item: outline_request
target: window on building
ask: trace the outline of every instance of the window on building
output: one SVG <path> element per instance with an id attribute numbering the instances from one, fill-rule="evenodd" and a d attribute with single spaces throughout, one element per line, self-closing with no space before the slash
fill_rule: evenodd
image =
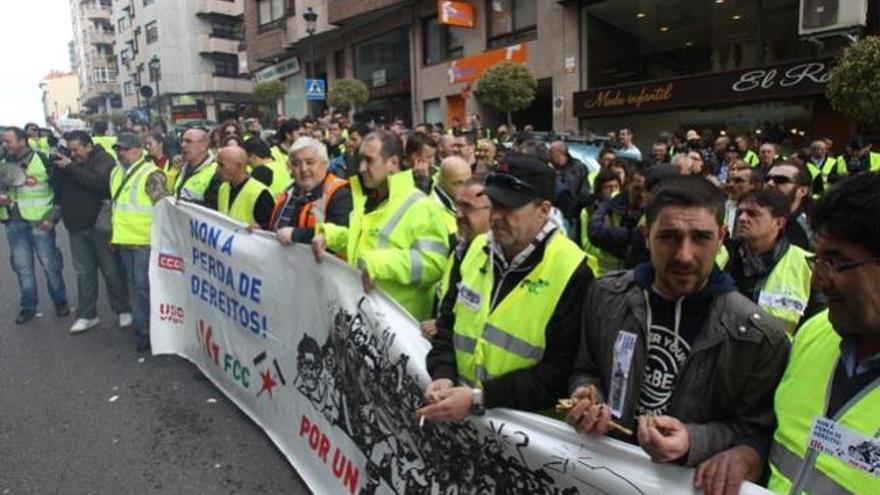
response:
<path id="1" fill-rule="evenodd" d="M 354 76 L 365 83 L 369 87 L 378 87 L 410 80 L 410 73 L 409 40 L 408 27 L 402 27 L 356 44 L 353 48 L 354 66 Z"/>
<path id="2" fill-rule="evenodd" d="M 146 44 L 151 44 L 158 41 L 158 26 L 157 21 L 153 21 L 145 24 L 145 36 Z"/>
<path id="3" fill-rule="evenodd" d="M 259 26 L 261 30 L 271 29 L 277 26 L 284 16 L 284 0 L 257 0 L 258 8 L 258 12 Z"/>
<path id="4" fill-rule="evenodd" d="M 131 26 L 131 22 L 129 17 L 125 16 L 121 17 L 119 17 L 117 23 L 117 30 L 118 32 L 122 32 L 126 29 Z"/>
<path id="5" fill-rule="evenodd" d="M 143 0 L 143 5 L 146 6 L 153 4 L 156 1 L 154 0 Z"/>
<path id="6" fill-rule="evenodd" d="M 212 29 L 211 36 L 218 38 L 236 40 L 242 40 L 241 25 L 240 23 L 233 20 L 217 19 L 212 22 Z"/>
<path id="7" fill-rule="evenodd" d="M 537 35 L 537 0 L 487 0 L 488 47 L 493 48 L 535 39 Z"/>
<path id="8" fill-rule="evenodd" d="M 457 28 L 439 24 L 436 16 L 424 19 L 422 24 L 423 38 L 423 60 L 425 65 L 433 65 L 451 59 L 460 58 L 463 54 L 463 37 L 460 28 Z"/>
<path id="9" fill-rule="evenodd" d="M 132 59 L 132 55 L 130 50 L 126 48 L 121 50 L 119 55 L 120 61 L 123 64 L 129 64 Z"/>
<path id="10" fill-rule="evenodd" d="M 115 83 L 116 73 L 115 69 L 105 68 L 95 68 L 93 71 L 93 82 L 98 83 Z"/>
<path id="11" fill-rule="evenodd" d="M 238 56 L 234 54 L 214 54 L 214 60 L 215 68 L 214 75 L 222 77 L 239 77 L 239 65 Z"/>
<path id="12" fill-rule="evenodd" d="M 345 77 L 345 55 L 344 50 L 339 50 L 334 53 L 334 69 L 336 79 L 341 79 Z"/>
<path id="13" fill-rule="evenodd" d="M 134 86 L 132 82 L 133 81 L 126 81 L 123 85 L 123 91 L 125 96 L 132 96 L 134 93 Z"/>
<path id="14" fill-rule="evenodd" d="M 425 100 L 423 104 L 424 116 L 424 122 L 431 124 L 444 121 L 440 98 L 437 99 Z"/>

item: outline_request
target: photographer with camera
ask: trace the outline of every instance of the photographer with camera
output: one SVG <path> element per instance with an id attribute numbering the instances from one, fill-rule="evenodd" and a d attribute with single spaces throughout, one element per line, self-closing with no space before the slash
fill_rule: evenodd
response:
<path id="1" fill-rule="evenodd" d="M 63 220 L 69 234 L 70 247 L 77 278 L 78 303 L 76 313 L 77 318 L 69 332 L 77 333 L 90 329 L 99 323 L 96 307 L 98 291 L 98 268 L 102 272 L 106 285 L 111 308 L 118 314 L 120 327 L 131 326 L 132 320 L 127 287 L 122 274 L 118 254 L 111 251 L 109 226 L 110 176 L 115 164 L 113 157 L 100 146 L 93 143 L 92 139 L 85 131 L 71 131 L 65 135 L 68 148 L 59 147 L 51 156 L 56 166 L 55 183 Z"/>

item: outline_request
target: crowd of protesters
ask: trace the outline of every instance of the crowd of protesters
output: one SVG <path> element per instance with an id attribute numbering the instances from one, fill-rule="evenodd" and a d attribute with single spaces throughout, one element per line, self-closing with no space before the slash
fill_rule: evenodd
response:
<path id="1" fill-rule="evenodd" d="M 807 149 L 788 152 L 774 140 L 687 130 L 659 135 L 646 155 L 636 146 L 634 129 L 624 128 L 588 142 L 598 148 L 591 167 L 572 154 L 572 139 L 504 126 L 491 130 L 476 119 L 446 127 L 441 124 L 367 123 L 336 113 L 316 119 L 278 118 L 271 134 L 256 119 L 230 120 L 210 129 L 191 127 L 177 135 L 134 122 L 112 137 L 100 123 L 92 135 L 78 130 L 47 142 L 32 125 L 3 131 L 4 164 L 24 169 L 27 182 L 1 185 L 0 208 L 21 293 L 20 325 L 35 317 L 37 306 L 34 255 L 42 262 L 58 317 L 69 312 L 54 228 L 62 220 L 67 228 L 77 275 L 77 317 L 72 333 L 96 326 L 97 270 L 101 270 L 121 326 L 134 325 L 138 351 L 149 350 L 149 236 L 152 206 L 167 196 L 214 209 L 253 228 L 274 232 L 280 244 L 310 244 L 318 263 L 326 255 L 337 255 L 361 273 L 364 291 L 380 288 L 422 323 L 422 335 L 433 344 L 426 364 L 431 378 L 419 418 L 455 421 L 497 406 L 547 413 L 554 408 L 582 435 L 610 435 L 641 446 L 653 461 L 696 467 L 695 485 L 708 493 L 736 493 L 744 479 L 760 483 L 779 493 L 880 493 L 880 240 L 880 155 L 860 136 L 839 151 L 828 138 L 814 138 Z M 845 441 L 838 453 L 817 431 L 817 420 Z"/>

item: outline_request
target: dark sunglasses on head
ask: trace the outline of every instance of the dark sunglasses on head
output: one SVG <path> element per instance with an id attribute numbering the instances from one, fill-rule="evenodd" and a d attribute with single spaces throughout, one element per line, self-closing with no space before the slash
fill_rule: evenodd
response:
<path id="1" fill-rule="evenodd" d="M 528 191 L 535 192 L 534 187 L 511 175 L 503 173 L 491 173 L 486 177 L 485 182 L 486 186 L 496 186 L 501 188 L 522 191 Z"/>
<path id="2" fill-rule="evenodd" d="M 779 175 L 769 175 L 764 178 L 764 183 L 770 183 L 771 181 L 775 184 L 780 185 L 789 184 L 794 182 L 794 179 L 790 177 Z"/>

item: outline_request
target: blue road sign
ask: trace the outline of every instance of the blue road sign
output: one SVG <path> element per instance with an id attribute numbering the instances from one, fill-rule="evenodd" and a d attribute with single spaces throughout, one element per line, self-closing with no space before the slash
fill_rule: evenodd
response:
<path id="1" fill-rule="evenodd" d="M 324 79 L 306 79 L 305 86 L 306 100 L 325 100 L 326 96 L 326 87 Z"/>

